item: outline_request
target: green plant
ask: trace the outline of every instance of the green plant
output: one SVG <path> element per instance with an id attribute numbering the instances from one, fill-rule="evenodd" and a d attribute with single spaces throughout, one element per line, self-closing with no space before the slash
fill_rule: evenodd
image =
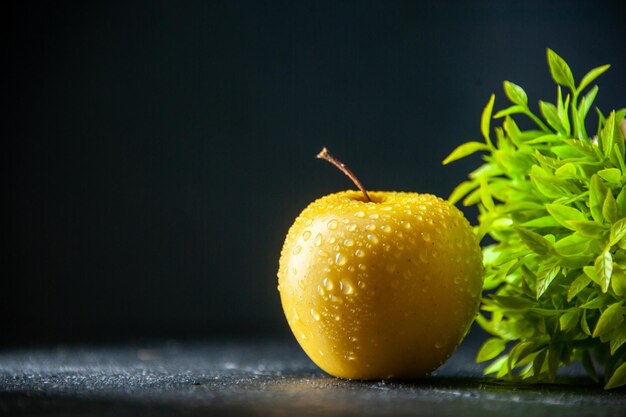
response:
<path id="1" fill-rule="evenodd" d="M 597 132 L 589 137 L 585 123 L 599 87 L 588 88 L 595 79 L 609 68 L 607 64 L 589 71 L 577 85 L 567 62 L 548 48 L 547 59 L 552 77 L 558 85 L 556 104 L 539 101 L 541 119 L 531 111 L 525 91 L 513 82 L 504 81 L 504 92 L 513 105 L 496 113 L 492 118 L 502 120 L 502 125 L 495 128 L 495 140 L 491 139 L 490 124 L 495 98 L 493 94 L 482 114 L 481 129 L 485 142 L 469 142 L 458 147 L 444 160 L 446 164 L 479 151 L 485 152 L 482 165 L 454 189 L 449 199 L 453 204 L 462 200 L 465 206 L 477 205 L 479 212 L 479 224 L 475 230 L 481 239 L 487 235 L 493 240 L 483 247 L 485 271 L 484 296 L 477 321 L 492 337 L 485 342 L 476 357 L 479 362 L 494 360 L 484 371 L 502 378 L 519 378 L 531 381 L 554 381 L 559 367 L 580 360 L 590 376 L 599 381 L 594 363 L 603 367 L 606 389 L 626 384 L 626 174 L 624 136 L 626 109 L 611 112 L 607 118 L 596 108 L 599 120 Z M 513 119 L 520 115 L 529 117 L 536 129 L 521 130 Z"/>

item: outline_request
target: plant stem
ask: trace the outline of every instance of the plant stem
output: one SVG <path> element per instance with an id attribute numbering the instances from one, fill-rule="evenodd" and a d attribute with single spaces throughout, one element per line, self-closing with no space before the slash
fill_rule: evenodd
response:
<path id="1" fill-rule="evenodd" d="M 332 164 L 340 170 L 347 176 L 348 176 L 364 195 L 367 202 L 372 202 L 366 190 L 358 179 L 347 166 L 333 156 L 329 152 L 325 146 L 321 151 L 316 157 L 316 158 L 325 160 Z"/>

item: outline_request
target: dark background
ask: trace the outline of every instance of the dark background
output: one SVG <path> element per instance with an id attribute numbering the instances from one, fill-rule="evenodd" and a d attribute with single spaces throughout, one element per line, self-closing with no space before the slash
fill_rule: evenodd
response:
<path id="1" fill-rule="evenodd" d="M 229 335 L 284 335 L 288 333 L 276 289 L 276 270 L 282 241 L 294 217 L 314 198 L 352 186 L 345 177 L 313 157 L 325 144 L 355 171 L 369 189 L 431 192 L 445 197 L 479 161 L 478 157 L 443 168 L 439 162 L 459 143 L 479 139 L 479 116 L 491 92 L 497 92 L 496 109 L 507 104 L 500 85 L 505 78 L 524 86 L 535 109 L 538 99 L 553 100 L 556 92 L 546 67 L 545 48 L 551 47 L 568 61 L 578 81 L 588 69 L 610 62 L 614 67 L 600 79 L 599 107 L 605 111 L 626 105 L 626 7 L 622 1 L 516 1 L 244 2 L 238 1 L 18 2 L 3 9 L 6 73 L 3 78 L 2 173 L 4 199 L 0 336 L 4 345 L 141 338 L 218 337 Z"/>

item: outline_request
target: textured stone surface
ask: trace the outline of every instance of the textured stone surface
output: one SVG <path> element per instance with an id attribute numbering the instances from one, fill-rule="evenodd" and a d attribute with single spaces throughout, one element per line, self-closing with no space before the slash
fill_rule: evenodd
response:
<path id="1" fill-rule="evenodd" d="M 584 377 L 578 368 L 570 369 L 556 385 L 524 385 L 498 382 L 481 376 L 480 367 L 473 362 L 476 345 L 466 344 L 433 376 L 410 382 L 366 382 L 339 380 L 328 376 L 315 367 L 293 341 L 255 341 L 189 343 L 162 343 L 128 346 L 90 347 L 59 347 L 43 349 L 16 349 L 0 352 L 0 415 L 93 416 L 160 415 L 174 416 L 216 415 L 327 416 L 497 416 L 626 416 L 626 390 L 606 391 Z"/>

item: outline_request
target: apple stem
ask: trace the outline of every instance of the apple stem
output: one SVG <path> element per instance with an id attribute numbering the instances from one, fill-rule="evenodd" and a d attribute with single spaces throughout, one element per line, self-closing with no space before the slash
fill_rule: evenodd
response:
<path id="1" fill-rule="evenodd" d="M 319 159 L 323 159 L 327 161 L 336 167 L 352 180 L 352 181 L 359 189 L 363 194 L 367 202 L 372 202 L 366 190 L 358 179 L 347 166 L 333 156 L 329 153 L 326 147 L 323 147 L 322 151 L 315 157 Z"/>

